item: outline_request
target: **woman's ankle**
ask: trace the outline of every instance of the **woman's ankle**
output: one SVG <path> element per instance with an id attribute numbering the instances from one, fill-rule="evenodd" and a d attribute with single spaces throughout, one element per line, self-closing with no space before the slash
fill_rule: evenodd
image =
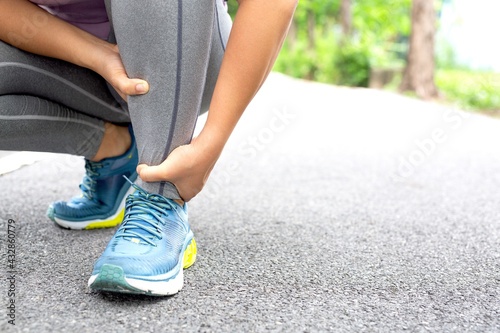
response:
<path id="1" fill-rule="evenodd" d="M 128 127 L 120 126 L 115 125 L 111 123 L 105 123 L 105 133 L 98 151 L 91 161 L 97 162 L 103 159 L 107 158 L 116 157 L 124 154 L 130 148 L 132 141 Z"/>

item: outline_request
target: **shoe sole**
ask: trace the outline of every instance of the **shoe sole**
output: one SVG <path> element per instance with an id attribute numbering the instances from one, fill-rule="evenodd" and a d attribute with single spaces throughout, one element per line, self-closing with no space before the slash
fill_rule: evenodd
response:
<path id="1" fill-rule="evenodd" d="M 106 264 L 102 266 L 98 274 L 91 276 L 88 282 L 88 286 L 92 289 L 100 291 L 104 291 L 131 294 L 136 294 L 154 296 L 164 296 L 173 295 L 179 292 L 184 286 L 183 270 L 192 266 L 196 260 L 197 250 L 196 240 L 192 237 L 182 254 L 182 266 L 174 277 L 164 281 L 142 280 L 131 278 L 127 278 L 123 270 L 120 266 Z"/>
<path id="2" fill-rule="evenodd" d="M 53 205 L 49 206 L 47 213 L 48 217 L 59 226 L 66 229 L 77 230 L 86 230 L 106 228 L 110 228 L 114 227 L 118 225 L 123 221 L 125 209 L 126 198 L 136 190 L 132 186 L 123 197 L 117 209 L 114 214 L 106 218 L 102 219 L 98 219 L 82 221 L 72 221 L 63 219 L 55 215 Z"/>

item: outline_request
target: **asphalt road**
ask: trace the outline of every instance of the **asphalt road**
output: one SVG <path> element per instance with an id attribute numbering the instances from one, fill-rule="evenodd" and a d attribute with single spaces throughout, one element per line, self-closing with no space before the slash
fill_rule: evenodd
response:
<path id="1" fill-rule="evenodd" d="M 6 312 L 8 304 L 7 222 L 9 218 L 16 221 L 16 326 L 9 325 L 5 314 L 0 315 L 0 332 L 371 332 L 500 332 L 500 121 L 379 91 L 341 88 L 297 81 L 274 74 L 242 120 L 214 172 L 205 192 L 190 202 L 190 220 L 199 244 L 198 262 L 185 273 L 185 287 L 177 296 L 165 298 L 121 296 L 91 292 L 86 285 L 93 263 L 113 234 L 113 230 L 79 232 L 59 229 L 44 216 L 47 205 L 52 201 L 74 195 L 83 172 L 82 159 L 57 156 L 0 177 L 0 222 L 1 248 L 0 311 Z"/>

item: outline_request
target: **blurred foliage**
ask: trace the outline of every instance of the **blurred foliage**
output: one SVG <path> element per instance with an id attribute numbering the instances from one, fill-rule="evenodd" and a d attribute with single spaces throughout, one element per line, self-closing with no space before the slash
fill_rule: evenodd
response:
<path id="1" fill-rule="evenodd" d="M 274 70 L 294 77 L 348 86 L 368 86 L 372 68 L 387 68 L 396 69 L 396 76 L 387 87 L 395 90 L 401 78 L 400 71 L 404 68 L 411 26 L 411 0 L 351 0 L 351 15 L 352 21 L 351 34 L 347 36 L 343 35 L 341 21 L 341 0 L 300 0 L 289 35 L 277 60 Z M 500 74 L 475 72 L 462 68 L 458 68 L 453 50 L 445 41 L 439 41 L 437 48 L 437 62 L 436 85 L 446 99 L 464 109 L 500 110 Z M 229 12 L 234 18 L 238 5 L 237 0 L 228 0 Z M 439 12 L 442 1 L 436 0 L 436 8 Z"/>
<path id="2" fill-rule="evenodd" d="M 370 62 L 373 67 L 387 67 L 404 66 L 407 47 L 407 41 L 409 37 L 411 29 L 411 0 L 353 0 L 353 26 L 357 33 L 357 37 L 369 53 Z"/>
<path id="3" fill-rule="evenodd" d="M 228 11 L 232 18 L 234 19 L 238 6 L 238 4 L 237 0 L 229 0 L 227 1 L 228 7 Z"/>
<path id="4" fill-rule="evenodd" d="M 349 43 L 340 48 L 335 59 L 335 67 L 338 72 L 338 76 L 335 83 L 342 85 L 351 86 L 368 87 L 369 83 L 371 66 L 370 63 L 369 52 L 363 44 L 357 44 Z"/>
<path id="5" fill-rule="evenodd" d="M 291 30 L 275 67 L 276 70 L 292 76 L 330 83 L 353 86 L 368 86 L 371 67 L 381 67 L 402 68 L 404 64 L 408 38 L 411 24 L 410 17 L 411 0 L 356 0 L 351 1 L 352 34 L 343 36 L 341 23 L 340 0 L 301 0 L 298 6 Z"/>
<path id="6" fill-rule="evenodd" d="M 446 100 L 453 102 L 460 108 L 465 109 L 477 109 L 487 111 L 500 111 L 500 74 L 498 73 L 472 71 L 461 69 L 439 69 L 436 74 L 436 84 Z"/>
<path id="7" fill-rule="evenodd" d="M 437 40 L 436 47 L 436 64 L 438 68 L 447 69 L 459 68 L 460 66 L 456 59 L 456 55 L 450 43 L 445 40 Z"/>

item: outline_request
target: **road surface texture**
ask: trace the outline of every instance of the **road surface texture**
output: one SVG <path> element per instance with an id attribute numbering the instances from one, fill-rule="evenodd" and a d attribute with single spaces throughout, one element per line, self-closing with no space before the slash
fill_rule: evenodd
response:
<path id="1" fill-rule="evenodd" d="M 58 228 L 44 216 L 49 202 L 76 194 L 83 172 L 83 159 L 58 155 L 0 177 L 1 301 L 0 332 L 445 332 L 500 332 L 500 121 L 380 91 L 342 88 L 300 81 L 273 74 L 244 116 L 221 158 L 205 191 L 190 203 L 190 221 L 199 245 L 198 263 L 185 272 L 185 287 L 177 296 L 161 298 L 122 296 L 92 292 L 86 286 L 94 262 L 102 251 L 115 230 L 71 231 Z M 7 223 L 11 218 L 16 224 L 15 327 L 7 322 L 9 280 L 7 250 Z"/>

